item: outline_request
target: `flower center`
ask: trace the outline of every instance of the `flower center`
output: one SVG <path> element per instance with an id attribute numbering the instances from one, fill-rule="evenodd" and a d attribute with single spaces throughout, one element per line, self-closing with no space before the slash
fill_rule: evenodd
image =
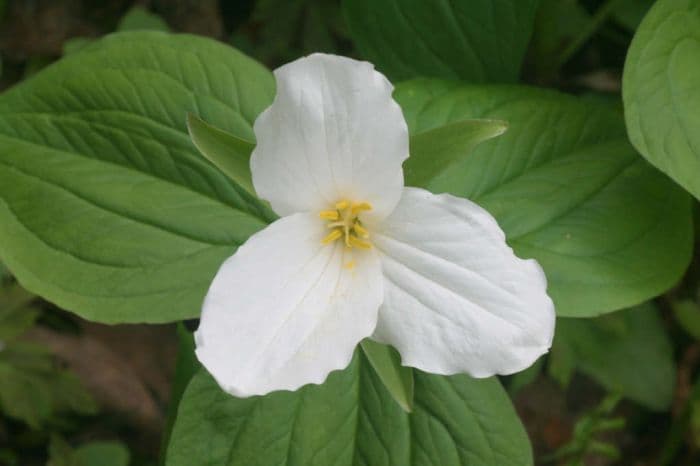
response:
<path id="1" fill-rule="evenodd" d="M 372 246 L 368 240 L 369 232 L 363 226 L 361 221 L 358 217 L 361 212 L 371 210 L 372 206 L 366 202 L 352 202 L 345 200 L 336 203 L 334 209 L 321 211 L 319 214 L 320 218 L 328 221 L 327 227 L 331 230 L 329 234 L 322 239 L 322 244 L 330 244 L 343 237 L 346 247 L 350 248 L 355 247 L 369 250 Z"/>

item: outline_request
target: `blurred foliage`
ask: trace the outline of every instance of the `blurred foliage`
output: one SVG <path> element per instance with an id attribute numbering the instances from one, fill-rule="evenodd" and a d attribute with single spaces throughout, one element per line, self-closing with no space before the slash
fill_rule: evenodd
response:
<path id="1" fill-rule="evenodd" d="M 614 20 L 630 31 L 634 31 L 640 23 L 642 19 L 654 3 L 655 0 L 622 0 L 617 2 L 612 12 Z"/>
<path id="2" fill-rule="evenodd" d="M 117 27 L 117 31 L 153 30 L 158 31 L 169 31 L 170 29 L 164 19 L 157 15 L 152 13 L 140 6 L 134 6 L 121 19 Z"/>
<path id="3" fill-rule="evenodd" d="M 607 389 L 621 394 L 654 410 L 668 410 L 672 400 L 676 372 L 671 341 L 654 306 L 649 304 L 617 312 L 593 319 L 558 319 L 556 333 L 550 359 L 549 374 L 564 386 L 568 385 L 575 370 L 579 370 L 597 381 Z"/>
<path id="4" fill-rule="evenodd" d="M 0 300 L 0 412 L 10 417 L 24 422 L 34 429 L 42 428 L 54 418 L 64 412 L 73 412 L 85 415 L 96 414 L 97 406 L 88 393 L 84 390 L 75 376 L 67 371 L 56 366 L 55 362 L 46 348 L 32 343 L 22 341 L 18 338 L 33 326 L 41 311 L 31 306 L 34 296 L 25 291 L 19 285 L 13 284 L 1 290 Z"/>
<path id="5" fill-rule="evenodd" d="M 81 445 L 76 448 L 71 447 L 60 435 L 52 435 L 49 448 L 49 460 L 46 466 L 128 466 L 130 457 L 128 449 L 121 442 L 91 442 Z"/>
<path id="6" fill-rule="evenodd" d="M 0 266 L 3 271 L 0 290 L 0 445 L 5 444 L 2 437 L 9 437 L 8 446 L 0 447 L 0 464 L 23 465 L 21 447 L 38 434 L 40 439 L 46 432 L 63 429 L 70 426 L 69 417 L 95 415 L 98 410 L 97 405 L 75 375 L 59 366 L 47 348 L 23 339 L 24 335 L 34 327 L 42 312 L 36 302 L 36 297 L 11 281 L 3 266 Z M 27 429 L 14 425 L 18 421 L 26 425 Z M 11 438 L 15 438 L 17 444 L 13 445 Z"/>
<path id="7" fill-rule="evenodd" d="M 556 461 L 563 466 L 586 466 L 588 457 L 592 455 L 601 456 L 613 460 L 619 460 L 621 455 L 619 450 L 614 444 L 600 439 L 601 434 L 622 429 L 626 426 L 624 418 L 618 417 L 612 417 L 613 411 L 619 401 L 619 397 L 615 395 L 609 395 L 594 409 L 583 416 L 576 422 L 571 440 L 552 454 L 542 459 L 546 462 Z"/>
<path id="8" fill-rule="evenodd" d="M 336 0 L 258 0 L 248 21 L 236 30 L 231 37 L 231 44 L 267 64 L 281 64 L 312 52 L 348 53 L 348 37 L 342 16 L 340 2 Z"/>
<path id="9" fill-rule="evenodd" d="M 683 329 L 686 332 L 696 340 L 700 341 L 700 304 L 696 301 L 688 299 L 673 302 L 672 307 L 676 321 Z"/>
<path id="10" fill-rule="evenodd" d="M 164 19 L 138 5 L 131 8 L 120 20 L 115 31 L 126 31 L 149 30 L 169 32 L 171 30 Z M 93 39 L 88 37 L 74 37 L 63 42 L 63 54 L 68 55 L 76 52 L 93 42 Z"/>

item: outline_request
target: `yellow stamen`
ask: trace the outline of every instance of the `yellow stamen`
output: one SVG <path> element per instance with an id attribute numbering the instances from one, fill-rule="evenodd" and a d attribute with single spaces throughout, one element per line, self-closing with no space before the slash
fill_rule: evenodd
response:
<path id="1" fill-rule="evenodd" d="M 370 237 L 369 231 L 362 225 L 359 217 L 361 212 L 371 210 L 372 206 L 366 202 L 353 202 L 346 200 L 341 200 L 334 205 L 335 209 L 324 210 L 318 213 L 320 218 L 328 221 L 327 228 L 331 230 L 327 236 L 322 241 L 323 244 L 329 244 L 341 238 L 342 238 L 347 248 L 357 247 L 364 249 L 371 249 L 372 245 L 369 241 L 365 241 Z"/>
<path id="2" fill-rule="evenodd" d="M 327 244 L 331 243 L 335 241 L 343 236 L 343 232 L 340 230 L 336 229 L 332 231 L 320 241 L 323 244 Z"/>
<path id="3" fill-rule="evenodd" d="M 372 209 L 372 207 L 369 203 L 365 202 L 360 202 L 362 203 L 354 203 L 352 206 L 352 214 L 355 215 L 362 211 L 368 211 Z"/>
<path id="4" fill-rule="evenodd" d="M 370 237 L 368 230 L 366 229 L 358 223 L 354 223 L 356 224 L 352 227 L 357 234 L 359 236 L 366 239 Z"/>
<path id="5" fill-rule="evenodd" d="M 356 264 L 354 260 L 352 260 L 348 262 L 344 265 L 344 269 L 345 268 L 349 270 L 352 270 L 355 266 Z"/>
<path id="6" fill-rule="evenodd" d="M 339 214 L 337 210 L 327 210 L 319 212 L 319 216 L 320 218 L 328 220 L 338 220 L 339 218 Z"/>
<path id="7" fill-rule="evenodd" d="M 355 237 L 353 236 L 349 236 L 348 235 L 347 240 L 350 246 L 358 247 L 364 249 L 371 249 L 372 247 L 371 243 Z"/>

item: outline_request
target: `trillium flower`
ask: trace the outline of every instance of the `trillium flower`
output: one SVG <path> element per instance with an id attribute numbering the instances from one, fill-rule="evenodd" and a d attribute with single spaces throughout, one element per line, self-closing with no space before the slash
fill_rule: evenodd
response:
<path id="1" fill-rule="evenodd" d="M 370 64 L 338 56 L 314 54 L 276 69 L 277 93 L 273 103 L 254 122 L 257 145 L 251 157 L 252 182 L 260 198 L 267 200 L 280 219 L 252 236 L 221 266 L 205 298 L 200 327 L 196 333 L 197 357 L 224 389 L 242 398 L 324 381 L 331 371 L 347 367 L 358 343 L 367 336 L 398 349 L 404 365 L 439 374 L 467 373 L 477 377 L 512 373 L 526 368 L 550 348 L 554 325 L 554 307 L 546 292 L 546 277 L 536 261 L 516 258 L 494 218 L 471 201 L 446 194 L 435 195 L 423 189 L 404 187 L 402 164 L 409 154 L 408 128 L 399 106 L 392 98 L 392 84 Z"/>

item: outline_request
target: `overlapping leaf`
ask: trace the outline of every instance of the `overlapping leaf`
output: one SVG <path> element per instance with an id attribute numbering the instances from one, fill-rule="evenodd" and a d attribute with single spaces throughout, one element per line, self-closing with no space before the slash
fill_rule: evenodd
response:
<path id="1" fill-rule="evenodd" d="M 419 76 L 458 79 L 474 82 L 513 82 L 517 80 L 533 26 L 536 10 L 540 0 L 463 0 L 458 2 L 414 0 L 343 0 L 344 11 L 352 37 L 365 58 L 378 65 L 379 69 L 395 81 Z"/>
<path id="2" fill-rule="evenodd" d="M 537 259 L 545 270 L 558 314 L 565 316 L 590 316 L 637 304 L 670 288 L 682 275 L 691 257 L 692 231 L 689 196 L 643 160 L 626 141 L 624 123 L 619 115 L 606 107 L 554 92 L 520 87 L 473 86 L 434 80 L 418 80 L 399 85 L 395 95 L 402 107 L 412 133 L 418 133 L 456 121 L 472 118 L 498 119 L 509 122 L 508 131 L 502 136 L 482 144 L 462 160 L 426 184 L 433 192 L 448 192 L 472 199 L 487 209 L 496 217 L 518 255 Z"/>
<path id="3" fill-rule="evenodd" d="M 403 411 L 382 385 L 364 357 L 358 354 L 347 370 L 333 373 L 323 385 L 305 387 L 296 392 L 279 392 L 263 397 L 237 399 L 223 392 L 206 372 L 202 371 L 192 380 L 181 403 L 167 456 L 167 466 L 189 466 L 195 457 L 202 464 L 213 466 L 268 466 L 274 464 L 293 466 L 412 466 L 446 465 L 455 466 L 526 466 L 533 463 L 527 437 L 503 389 L 495 378 L 476 380 L 465 376 L 441 377 L 416 372 L 414 412 L 409 414 Z"/>
<path id="4" fill-rule="evenodd" d="M 115 34 L 78 52 L 0 96 L 0 256 L 27 288 L 85 317 L 104 322 L 135 321 L 158 322 L 198 316 L 203 296 L 219 264 L 252 233 L 266 225 L 265 211 L 258 202 L 200 156 L 187 135 L 186 113 L 193 112 L 229 131 L 251 139 L 254 118 L 272 99 L 275 87 L 269 71 L 230 48 L 207 39 L 158 33 Z"/>
<path id="5" fill-rule="evenodd" d="M 650 162 L 666 173 L 696 197 L 700 197 L 700 103 L 700 4 L 695 0 L 659 0 L 651 9 L 639 27 L 630 48 L 625 65 L 623 81 L 623 93 L 627 126 L 631 142 Z"/>

